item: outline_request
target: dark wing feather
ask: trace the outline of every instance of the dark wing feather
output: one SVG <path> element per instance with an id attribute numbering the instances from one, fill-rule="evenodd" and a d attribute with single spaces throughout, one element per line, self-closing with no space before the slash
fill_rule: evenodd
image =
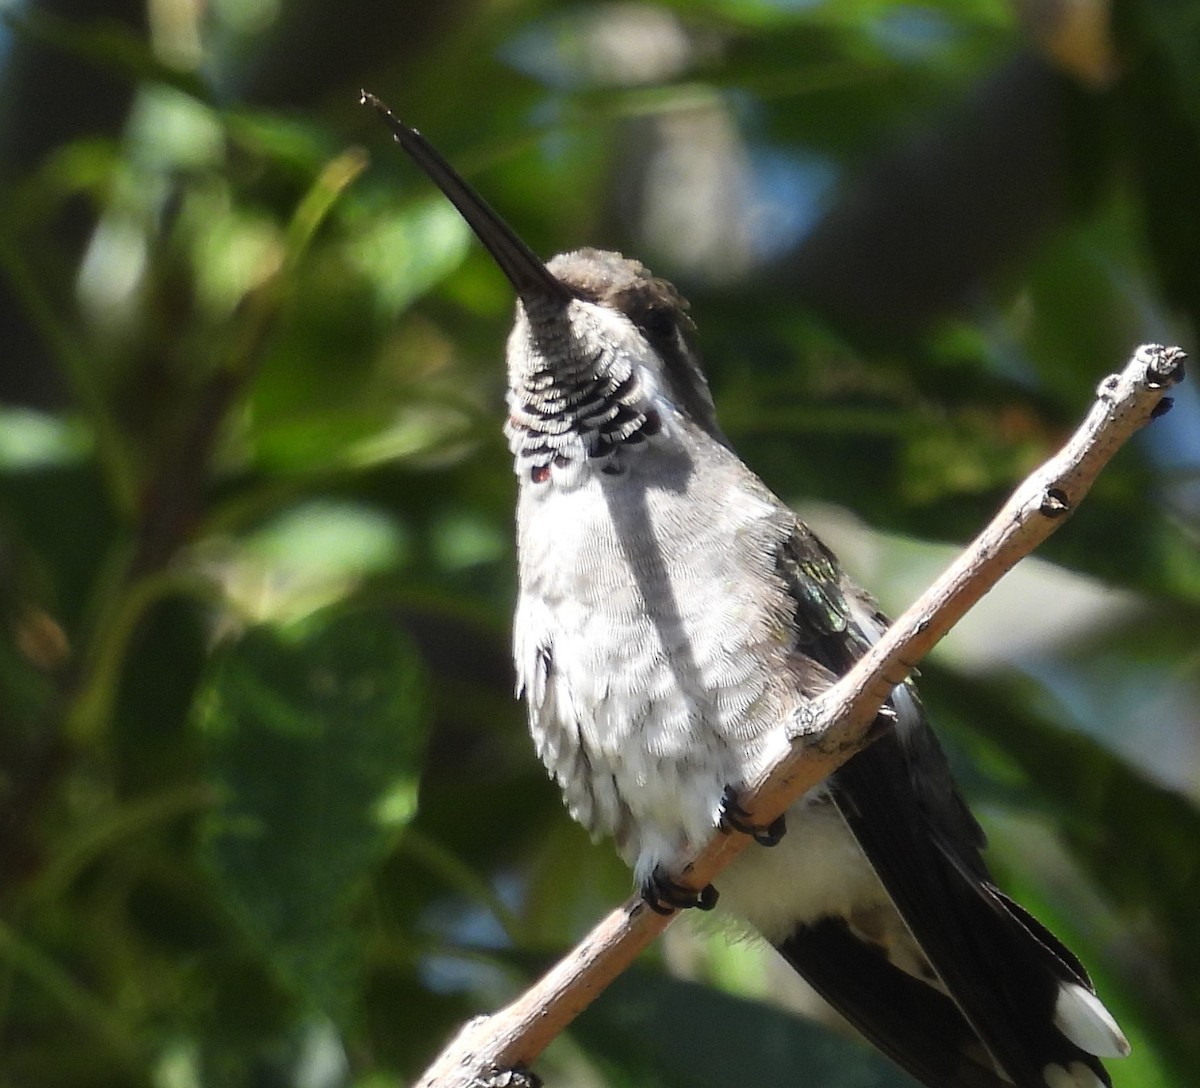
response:
<path id="1" fill-rule="evenodd" d="M 1091 986 L 1080 964 L 1052 935 L 995 888 L 981 855 L 985 837 L 956 790 L 946 759 L 909 685 L 892 700 L 896 724 L 829 778 L 831 795 L 908 927 L 961 1012 L 961 1026 L 968 1024 L 1018 1088 L 1045 1088 L 1044 1066 L 1082 1061 L 1106 1085 L 1111 1083 L 1099 1060 L 1073 1044 L 1054 1025 L 1055 1004 L 1062 981 Z M 779 569 L 794 600 L 798 650 L 838 676 L 846 672 L 887 622 L 870 600 L 843 577 L 832 554 L 801 524 L 780 554 Z M 903 1026 L 907 1009 L 887 1010 L 854 994 L 861 984 L 828 967 L 830 953 L 816 954 L 811 936 L 801 931 L 792 940 L 790 959 L 803 974 L 811 970 L 815 987 L 885 1051 L 929 1085 L 948 1083 L 929 1067 L 930 1028 L 914 1002 L 907 1032 Z M 847 929 L 836 953 L 848 961 L 853 937 Z M 908 986 L 890 977 L 889 987 Z M 948 1019 L 939 1030 L 952 1035 Z"/>

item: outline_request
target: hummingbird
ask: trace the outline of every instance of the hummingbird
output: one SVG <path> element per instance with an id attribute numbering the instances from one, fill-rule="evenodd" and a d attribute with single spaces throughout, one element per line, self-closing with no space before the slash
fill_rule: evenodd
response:
<path id="1" fill-rule="evenodd" d="M 1100 1059 L 1127 1055 L 1129 1044 L 1076 956 L 994 883 L 983 857 L 984 834 L 961 797 L 911 681 L 895 688 L 876 725 L 876 739 L 768 827 L 753 827 L 738 804 L 739 791 L 784 752 L 787 723 L 847 671 L 888 626 L 875 601 L 846 576 L 833 553 L 738 457 L 718 423 L 687 304 L 673 285 L 620 253 L 584 248 L 541 260 L 425 138 L 364 91 L 399 143 L 459 211 L 516 291 L 516 319 L 507 343 L 507 438 L 518 480 L 517 531 L 519 586 L 513 641 L 518 694 L 525 699 L 533 742 L 573 816 L 596 837 L 611 836 L 650 908 L 664 912 L 716 904 L 753 928 L 860 1033 L 928 1088 L 1098 1088 L 1112 1083 Z M 682 889 L 672 875 L 718 830 L 757 838 L 700 894 Z"/>

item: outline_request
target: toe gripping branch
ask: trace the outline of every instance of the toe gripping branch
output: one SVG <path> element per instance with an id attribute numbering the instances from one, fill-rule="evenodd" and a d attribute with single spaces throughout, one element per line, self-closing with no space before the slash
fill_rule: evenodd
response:
<path id="1" fill-rule="evenodd" d="M 682 909 L 696 908 L 704 911 L 713 910 L 718 899 L 718 892 L 712 884 L 707 884 L 698 892 L 680 885 L 661 867 L 656 868 L 641 889 L 641 896 L 651 910 L 662 915 L 668 915 Z"/>
<path id="2" fill-rule="evenodd" d="M 755 825 L 749 821 L 748 814 L 739 802 L 737 793 L 732 786 L 726 785 L 719 808 L 718 828 L 726 834 L 737 832 L 751 836 L 760 845 L 767 847 L 777 846 L 786 833 L 786 817 L 781 815 L 767 826 Z"/>
<path id="3" fill-rule="evenodd" d="M 666 915 L 682 909 L 696 908 L 705 911 L 713 909 L 718 899 L 718 892 L 711 883 L 698 892 L 680 885 L 663 867 L 656 867 L 641 889 L 642 898 L 654 912 Z M 786 821 L 783 815 L 764 827 L 750 822 L 748 814 L 738 801 L 738 794 L 732 786 L 726 786 L 719 807 L 717 824 L 720 831 L 726 834 L 737 832 L 750 836 L 762 846 L 773 847 L 781 841 L 786 832 Z"/>

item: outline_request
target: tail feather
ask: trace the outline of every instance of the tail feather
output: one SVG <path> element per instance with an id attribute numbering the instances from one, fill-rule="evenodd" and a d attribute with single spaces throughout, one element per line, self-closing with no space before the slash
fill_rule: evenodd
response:
<path id="1" fill-rule="evenodd" d="M 878 1048 L 930 1088 L 1012 1088 L 1001 1076 L 967 1021 L 950 997 L 891 963 L 881 949 L 858 940 L 844 919 L 830 917 L 799 927 L 776 949 L 833 1007 Z"/>
<path id="2" fill-rule="evenodd" d="M 876 767 L 872 762 L 892 758 L 897 741 L 887 737 L 837 772 L 834 798 L 914 938 L 972 1030 L 1016 1088 L 1090 1088 L 1112 1084 L 1097 1055 L 1123 1052 L 1128 1045 L 1099 1001 L 1080 962 L 1052 934 L 993 885 L 975 856 L 965 853 L 936 826 L 931 826 L 912 791 L 902 788 L 894 767 Z"/>

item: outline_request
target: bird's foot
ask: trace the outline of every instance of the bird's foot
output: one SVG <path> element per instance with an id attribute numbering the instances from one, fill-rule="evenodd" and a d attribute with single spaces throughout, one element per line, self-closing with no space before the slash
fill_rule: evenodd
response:
<path id="1" fill-rule="evenodd" d="M 737 793 L 733 787 L 726 785 L 719 807 L 718 827 L 723 833 L 739 832 L 750 836 L 759 844 L 766 847 L 772 847 L 778 844 L 786 833 L 786 817 L 781 815 L 767 826 L 756 825 L 750 822 L 747 813 L 739 802 Z"/>
<path id="2" fill-rule="evenodd" d="M 642 898 L 654 913 L 666 915 L 682 909 L 696 908 L 705 911 L 711 910 L 715 907 L 718 897 L 718 892 L 712 884 L 707 884 L 698 892 L 680 885 L 661 867 L 656 867 L 641 889 Z"/>

